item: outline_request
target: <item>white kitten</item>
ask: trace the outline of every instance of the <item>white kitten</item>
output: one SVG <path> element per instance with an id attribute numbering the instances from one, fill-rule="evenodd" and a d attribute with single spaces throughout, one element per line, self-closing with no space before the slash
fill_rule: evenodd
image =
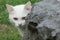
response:
<path id="1" fill-rule="evenodd" d="M 32 3 L 28 2 L 27 3 L 23 5 L 19 5 L 13 6 L 7 4 L 6 6 L 9 13 L 9 17 L 10 21 L 14 23 L 16 26 L 23 25 L 25 24 L 25 18 L 28 14 L 29 12 L 30 14 L 31 8 L 31 4 Z"/>
<path id="2" fill-rule="evenodd" d="M 9 19 L 11 23 L 15 24 L 16 27 L 21 26 L 23 26 L 25 23 L 25 17 L 30 13 L 31 9 L 31 2 L 27 2 L 26 4 L 20 5 L 12 6 L 8 4 L 6 4 L 7 9 L 9 13 Z M 19 29 L 19 31 L 20 31 L 20 30 Z"/>

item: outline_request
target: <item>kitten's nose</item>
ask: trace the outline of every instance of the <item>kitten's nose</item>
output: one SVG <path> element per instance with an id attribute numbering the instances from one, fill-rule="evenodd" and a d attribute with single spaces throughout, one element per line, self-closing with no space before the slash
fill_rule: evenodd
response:
<path id="1" fill-rule="evenodd" d="M 22 24 L 19 24 L 19 26 L 22 26 Z"/>

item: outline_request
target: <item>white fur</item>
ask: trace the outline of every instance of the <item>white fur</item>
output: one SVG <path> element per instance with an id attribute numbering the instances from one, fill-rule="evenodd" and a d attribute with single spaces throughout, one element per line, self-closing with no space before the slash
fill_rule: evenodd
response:
<path id="1" fill-rule="evenodd" d="M 15 24 L 15 26 L 24 25 L 25 24 L 25 20 L 22 19 L 22 17 L 26 17 L 28 14 L 29 12 L 30 14 L 31 8 L 31 4 L 32 3 L 28 2 L 27 3 L 23 5 L 19 5 L 13 6 L 7 4 L 6 6 L 9 13 L 9 18 L 11 22 Z M 18 20 L 14 20 L 14 18 L 18 18 Z"/>
<path id="2" fill-rule="evenodd" d="M 16 26 L 20 26 L 18 25 L 20 24 L 24 25 L 25 24 L 25 20 L 20 19 L 23 17 L 26 17 L 28 13 L 24 10 L 24 6 L 26 5 L 17 5 L 19 6 L 15 6 L 13 7 L 14 11 L 12 11 L 9 15 L 9 19 L 13 22 L 14 22 Z M 15 17 L 19 19 L 18 20 L 14 20 L 13 18 Z"/>

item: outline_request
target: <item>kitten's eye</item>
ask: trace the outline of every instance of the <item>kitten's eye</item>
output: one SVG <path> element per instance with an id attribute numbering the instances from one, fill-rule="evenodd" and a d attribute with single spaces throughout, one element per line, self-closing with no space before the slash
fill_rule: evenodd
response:
<path id="1" fill-rule="evenodd" d="M 23 21 L 25 18 L 26 17 L 22 17 Z"/>
<path id="2" fill-rule="evenodd" d="M 14 18 L 14 20 L 18 20 L 18 18 Z"/>

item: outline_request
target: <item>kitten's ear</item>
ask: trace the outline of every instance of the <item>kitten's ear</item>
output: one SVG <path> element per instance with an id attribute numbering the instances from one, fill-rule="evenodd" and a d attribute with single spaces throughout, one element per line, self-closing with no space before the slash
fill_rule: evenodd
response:
<path id="1" fill-rule="evenodd" d="M 31 7 L 31 2 L 30 1 L 26 3 L 25 6 L 25 10 L 29 13 L 30 13 L 32 6 Z"/>
<path id="2" fill-rule="evenodd" d="M 7 7 L 8 12 L 12 12 L 13 10 L 13 6 L 12 6 L 8 4 L 6 4 L 6 9 Z"/>

